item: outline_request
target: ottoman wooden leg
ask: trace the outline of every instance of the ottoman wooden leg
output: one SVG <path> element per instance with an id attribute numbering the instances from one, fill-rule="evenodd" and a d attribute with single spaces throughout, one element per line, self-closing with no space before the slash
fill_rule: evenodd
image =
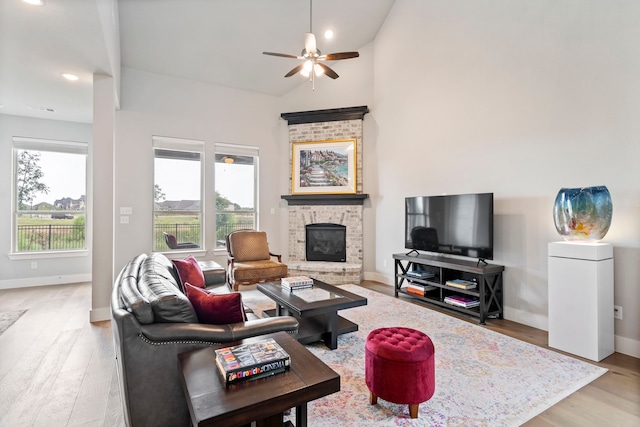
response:
<path id="1" fill-rule="evenodd" d="M 418 418 L 418 412 L 419 404 L 410 404 L 409 406 L 409 410 L 410 418 Z"/>
<path id="2" fill-rule="evenodd" d="M 370 392 L 370 403 L 371 405 L 375 405 L 377 402 L 377 396 L 372 392 Z"/>

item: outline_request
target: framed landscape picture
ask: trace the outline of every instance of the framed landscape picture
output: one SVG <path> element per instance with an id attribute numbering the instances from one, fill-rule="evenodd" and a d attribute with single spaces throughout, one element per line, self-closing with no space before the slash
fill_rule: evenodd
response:
<path id="1" fill-rule="evenodd" d="M 342 140 L 332 140 L 309 142 L 292 143 L 292 194 L 356 194 L 356 139 L 344 139 Z"/>

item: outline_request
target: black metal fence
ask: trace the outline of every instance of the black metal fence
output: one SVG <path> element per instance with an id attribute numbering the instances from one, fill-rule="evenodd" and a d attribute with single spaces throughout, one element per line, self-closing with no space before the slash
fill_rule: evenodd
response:
<path id="1" fill-rule="evenodd" d="M 71 225 L 49 225 L 17 225 L 17 247 L 19 252 L 78 249 L 85 249 L 85 224 Z M 191 242 L 201 246 L 200 224 L 159 224 L 154 227 L 154 250 L 168 250 L 163 233 L 174 234 L 178 243 Z M 216 247 L 225 247 L 225 235 L 241 229 L 250 229 L 254 227 L 253 222 L 220 224 L 216 231 Z"/>
<path id="2" fill-rule="evenodd" d="M 84 224 L 72 225 L 50 225 L 18 225 L 17 230 L 17 245 L 18 251 L 36 251 L 57 250 L 80 249 L 85 248 L 85 228 Z"/>
<path id="3" fill-rule="evenodd" d="M 171 249 L 166 245 L 164 232 L 175 235 L 177 243 L 194 243 L 201 247 L 200 234 L 200 224 L 156 224 L 154 231 L 154 250 L 162 251 Z M 254 227 L 253 222 L 221 224 L 216 229 L 216 248 L 225 247 L 225 236 L 234 231 L 242 229 L 250 229 Z"/>
<path id="4" fill-rule="evenodd" d="M 196 244 L 199 246 L 201 245 L 200 227 L 200 223 L 195 223 L 185 224 L 175 223 L 173 224 L 156 224 L 154 228 L 154 250 L 162 251 L 171 249 L 167 245 L 165 240 L 164 233 L 166 233 L 174 235 L 178 243 L 186 243 L 188 242 Z"/>

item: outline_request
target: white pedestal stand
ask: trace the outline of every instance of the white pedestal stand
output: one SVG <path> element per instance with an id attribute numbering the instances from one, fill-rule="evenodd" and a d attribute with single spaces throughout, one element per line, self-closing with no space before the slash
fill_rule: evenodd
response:
<path id="1" fill-rule="evenodd" d="M 600 361 L 614 352 L 613 247 L 610 243 L 553 242 L 548 245 L 549 262 L 548 267 L 548 286 L 549 346 L 564 351 L 595 361 Z"/>

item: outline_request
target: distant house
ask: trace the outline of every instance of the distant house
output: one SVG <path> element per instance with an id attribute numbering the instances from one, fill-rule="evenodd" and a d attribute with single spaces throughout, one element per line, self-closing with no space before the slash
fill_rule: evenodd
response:
<path id="1" fill-rule="evenodd" d="M 56 210 L 84 210 L 86 205 L 86 198 L 83 194 L 79 199 L 74 199 L 67 197 L 61 199 L 55 200 L 53 207 Z"/>
<path id="2" fill-rule="evenodd" d="M 157 210 L 168 211 L 200 211 L 200 200 L 181 200 L 179 201 L 164 201 L 156 203 Z"/>

